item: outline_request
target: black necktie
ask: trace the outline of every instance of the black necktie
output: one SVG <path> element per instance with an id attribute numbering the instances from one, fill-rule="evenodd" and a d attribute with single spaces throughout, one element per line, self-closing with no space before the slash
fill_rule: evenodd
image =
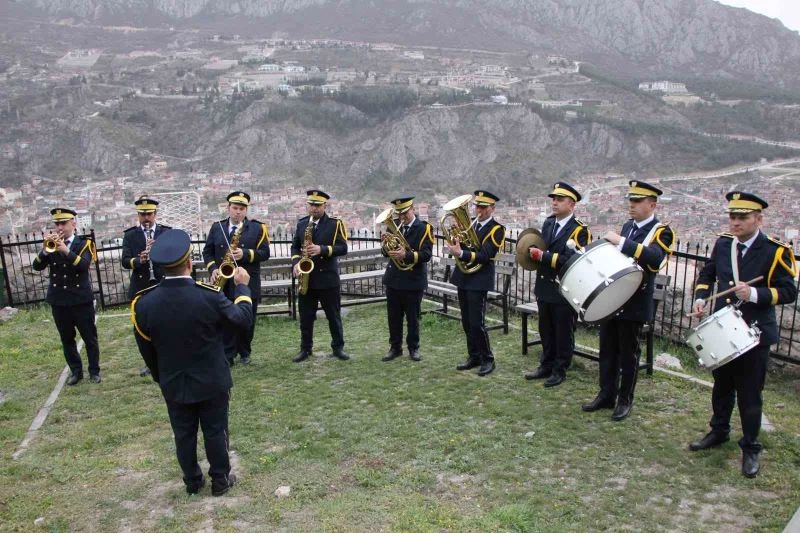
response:
<path id="1" fill-rule="evenodd" d="M 633 240 L 635 237 L 639 229 L 639 227 L 634 223 L 632 226 L 630 233 L 628 237 L 628 238 Z"/>
<path id="2" fill-rule="evenodd" d="M 741 261 L 743 257 L 744 251 L 745 251 L 747 247 L 744 243 L 737 243 L 737 257 L 738 261 Z"/>
<path id="3" fill-rule="evenodd" d="M 234 235 L 237 229 L 237 227 L 236 225 L 232 225 L 230 229 L 230 233 L 229 234 L 230 236 Z"/>
<path id="4" fill-rule="evenodd" d="M 401 227 L 401 232 L 403 236 L 403 237 L 407 237 L 409 229 L 409 226 L 405 225 Z"/>

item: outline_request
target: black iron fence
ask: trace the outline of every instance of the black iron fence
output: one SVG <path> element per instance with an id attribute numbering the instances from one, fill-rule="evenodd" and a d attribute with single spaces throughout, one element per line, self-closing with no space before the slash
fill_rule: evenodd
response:
<path id="1" fill-rule="evenodd" d="M 694 298 L 692 293 L 695 277 L 711 252 L 708 247 L 678 242 L 663 272 L 671 278 L 666 298 L 658 308 L 655 320 L 656 335 L 676 341 L 686 337 L 692 327 L 699 322 L 686 317 Z M 6 304 L 12 306 L 24 306 L 44 301 L 47 289 L 47 274 L 33 271 L 31 265 L 34 257 L 41 248 L 44 235 L 23 235 L 0 237 L 0 257 L 3 274 Z M 97 247 L 97 260 L 94 265 L 93 287 L 100 308 L 128 305 L 129 272 L 121 268 L 121 245 L 99 243 Z M 776 310 L 779 327 L 779 341 L 773 352 L 774 357 L 800 364 L 800 323 L 798 316 L 798 302 L 790 305 L 778 306 Z M 534 272 L 517 269 L 512 279 L 509 297 L 512 306 L 532 301 L 536 276 Z M 375 249 L 379 247 L 380 236 L 367 231 L 351 231 L 349 239 L 350 250 Z M 290 256 L 292 235 L 287 233 L 271 234 L 271 257 L 283 261 Z M 380 278 L 374 278 L 347 289 L 353 294 L 372 295 L 381 292 Z M 205 241 L 205 235 L 197 235 L 193 237 L 193 254 L 197 268 L 202 271 L 201 251 Z M 446 246 L 441 236 L 437 236 L 434 248 L 434 265 L 445 254 Z M 291 273 L 286 269 L 265 269 L 265 275 L 271 279 L 287 279 Z M 514 253 L 516 244 L 515 239 L 506 239 L 504 252 Z M 362 264 L 345 267 L 347 271 L 363 268 Z M 286 296 L 272 292 L 263 296 Z M 87 236 L 94 237 L 94 232 L 88 232 Z"/>

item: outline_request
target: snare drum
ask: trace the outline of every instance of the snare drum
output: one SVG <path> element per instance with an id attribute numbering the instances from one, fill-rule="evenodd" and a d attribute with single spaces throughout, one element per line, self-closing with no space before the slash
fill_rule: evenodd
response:
<path id="1" fill-rule="evenodd" d="M 620 252 L 617 247 L 605 239 L 601 239 L 590 244 L 570 258 L 563 268 L 559 283 L 559 292 L 585 323 L 596 323 L 616 313 L 633 295 L 641 285 L 644 274 L 642 268 L 631 258 Z"/>
<path id="2" fill-rule="evenodd" d="M 728 363 L 759 344 L 761 331 L 753 326 L 748 326 L 742 316 L 741 312 L 732 305 L 728 305 L 703 320 L 689 335 L 686 340 L 698 356 L 700 364 L 712 370 Z"/>

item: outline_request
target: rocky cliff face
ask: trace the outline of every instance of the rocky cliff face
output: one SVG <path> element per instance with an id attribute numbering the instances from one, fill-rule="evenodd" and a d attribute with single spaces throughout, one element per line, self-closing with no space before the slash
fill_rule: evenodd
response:
<path id="1" fill-rule="evenodd" d="M 610 68 L 657 74 L 684 73 L 743 77 L 753 80 L 766 78 L 783 86 L 800 88 L 800 35 L 783 27 L 778 21 L 709 0 L 398 0 L 393 1 L 357 0 L 140 0 L 17 0 L 52 14 L 70 14 L 96 20 L 119 20 L 131 17 L 138 21 L 171 19 L 177 22 L 184 20 L 211 25 L 216 21 L 235 18 L 243 30 L 268 36 L 273 31 L 288 32 L 291 37 L 328 37 L 476 48 L 547 50 L 593 61 Z"/>

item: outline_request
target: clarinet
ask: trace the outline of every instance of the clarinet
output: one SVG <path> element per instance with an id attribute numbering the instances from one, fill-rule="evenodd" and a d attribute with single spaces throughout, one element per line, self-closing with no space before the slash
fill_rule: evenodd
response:
<path id="1" fill-rule="evenodd" d="M 151 239 L 148 235 L 152 231 L 150 222 L 145 222 L 144 225 L 148 241 L 146 244 L 146 251 L 148 255 L 149 281 L 156 281 L 154 270 L 154 266 L 152 261 L 149 256 L 149 252 L 151 247 L 150 241 Z"/>

